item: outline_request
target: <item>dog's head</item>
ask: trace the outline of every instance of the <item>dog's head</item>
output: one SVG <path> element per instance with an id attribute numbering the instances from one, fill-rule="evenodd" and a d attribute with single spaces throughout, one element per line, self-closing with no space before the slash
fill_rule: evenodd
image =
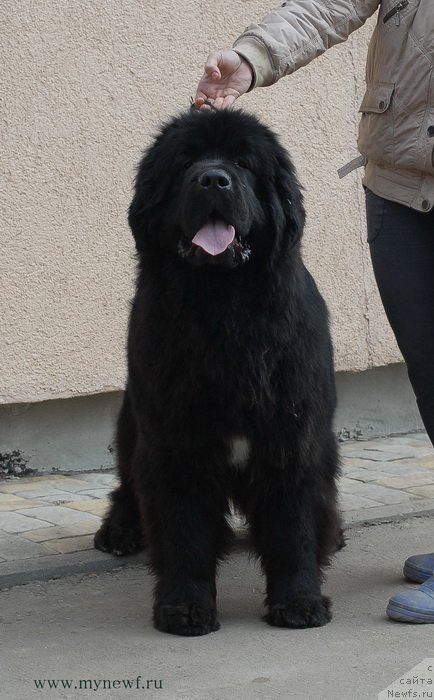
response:
<path id="1" fill-rule="evenodd" d="M 305 218 L 300 189 L 293 166 L 287 153 L 271 130 L 262 124 L 253 116 L 237 110 L 226 111 L 191 111 L 175 118 L 162 129 L 140 163 L 136 180 L 135 193 L 129 212 L 129 221 L 139 254 L 144 257 L 149 254 L 175 257 L 180 261 L 198 266 L 210 264 L 233 268 L 246 264 L 251 260 L 269 261 L 296 244 L 301 238 Z"/>

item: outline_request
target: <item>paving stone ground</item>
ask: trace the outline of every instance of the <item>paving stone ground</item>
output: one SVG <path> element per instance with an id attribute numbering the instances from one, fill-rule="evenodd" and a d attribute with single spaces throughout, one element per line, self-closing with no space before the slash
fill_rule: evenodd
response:
<path id="1" fill-rule="evenodd" d="M 114 471 L 35 476 L 28 478 L 9 478 L 0 481 L 0 588 L 35 580 L 43 580 L 67 573 L 106 569 L 133 561 L 137 564 L 137 558 L 116 559 L 93 549 L 93 536 L 108 505 L 108 495 L 117 482 Z M 365 521 L 401 517 L 434 510 L 434 450 L 425 432 L 402 436 L 341 443 L 342 475 L 340 482 L 340 498 L 345 524 L 349 526 Z"/>

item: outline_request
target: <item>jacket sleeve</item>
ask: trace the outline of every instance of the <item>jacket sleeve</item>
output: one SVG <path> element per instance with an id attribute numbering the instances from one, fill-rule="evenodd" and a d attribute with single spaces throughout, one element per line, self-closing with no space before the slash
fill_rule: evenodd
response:
<path id="1" fill-rule="evenodd" d="M 282 77 L 292 73 L 334 45 L 345 41 L 351 33 L 361 27 L 368 18 L 373 15 L 382 0 L 286 0 L 281 7 L 274 10 L 263 19 L 260 24 L 251 24 L 236 41 L 233 47 L 236 52 L 250 63 L 255 73 L 251 88 L 273 84 Z"/>

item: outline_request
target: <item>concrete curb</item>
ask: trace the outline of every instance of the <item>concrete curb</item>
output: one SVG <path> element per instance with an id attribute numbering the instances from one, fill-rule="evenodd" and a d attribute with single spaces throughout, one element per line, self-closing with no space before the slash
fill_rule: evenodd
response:
<path id="1" fill-rule="evenodd" d="M 348 529 L 375 521 L 380 521 L 385 522 L 395 520 L 404 520 L 416 516 L 434 514 L 434 499 L 422 499 L 399 504 L 383 505 L 381 506 L 351 511 L 345 514 L 345 528 Z"/>
<path id="2" fill-rule="evenodd" d="M 146 553 L 119 558 L 106 554 L 97 550 L 88 550 L 81 552 L 76 552 L 69 554 L 61 554 L 53 556 L 40 557 L 2 564 L 2 571 L 0 575 L 0 590 L 6 589 L 36 581 L 41 582 L 64 577 L 69 575 L 80 574 L 100 573 L 128 566 L 147 566 Z"/>
<path id="3" fill-rule="evenodd" d="M 32 582 L 42 582 L 77 574 L 97 574 L 127 567 L 146 567 L 148 563 L 146 552 L 135 555 L 119 558 L 93 549 L 81 552 L 53 555 L 27 559 L 11 562 L 3 563 L 0 575 L 0 590 L 6 589 Z M 386 522 L 407 520 L 413 517 L 434 515 L 434 499 L 426 499 L 403 504 L 377 507 L 355 511 L 346 514 L 344 529 L 349 530 L 359 527 L 374 525 Z M 244 547 L 246 543 L 246 528 L 238 526 L 236 530 L 237 541 L 236 546 Z"/>

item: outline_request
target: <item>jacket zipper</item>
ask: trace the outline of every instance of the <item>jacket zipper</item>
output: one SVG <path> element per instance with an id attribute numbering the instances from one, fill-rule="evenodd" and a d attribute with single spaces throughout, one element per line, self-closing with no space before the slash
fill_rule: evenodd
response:
<path id="1" fill-rule="evenodd" d="M 389 21 L 390 19 L 396 15 L 398 15 L 396 24 L 399 25 L 400 21 L 400 18 L 399 13 L 409 5 L 409 0 L 402 0 L 394 7 L 384 16 L 383 21 L 385 23 Z"/>

